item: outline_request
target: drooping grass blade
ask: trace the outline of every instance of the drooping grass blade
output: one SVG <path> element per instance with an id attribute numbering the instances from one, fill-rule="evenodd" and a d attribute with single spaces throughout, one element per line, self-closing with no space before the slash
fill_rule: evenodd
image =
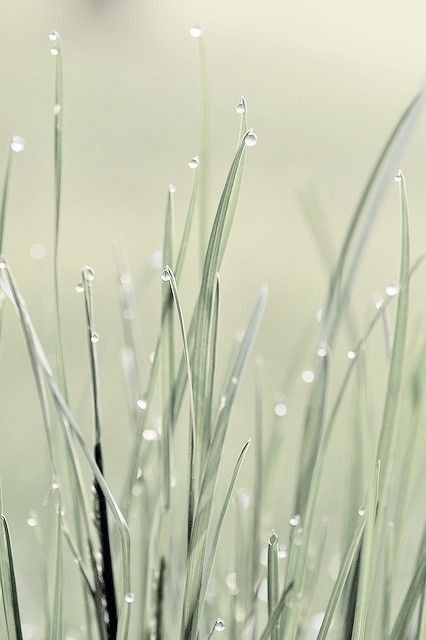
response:
<path id="1" fill-rule="evenodd" d="M 279 598 L 279 585 L 278 562 L 278 536 L 273 532 L 268 541 L 268 557 L 267 574 L 268 596 L 268 615 L 270 619 L 278 604 Z M 279 640 L 280 636 L 279 629 L 279 618 L 276 625 L 272 630 L 271 635 L 271 640 Z"/>

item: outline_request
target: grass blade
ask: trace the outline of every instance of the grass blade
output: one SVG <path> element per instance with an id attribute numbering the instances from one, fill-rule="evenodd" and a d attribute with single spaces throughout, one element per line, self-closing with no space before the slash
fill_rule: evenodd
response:
<path id="1" fill-rule="evenodd" d="M 274 531 L 268 540 L 268 563 L 267 567 L 268 603 L 268 615 L 270 619 L 278 604 L 279 596 L 279 586 L 278 563 L 278 538 Z M 271 640 L 279 640 L 280 636 L 279 625 L 279 618 L 276 625 L 272 630 L 271 635 Z"/>
<path id="2" fill-rule="evenodd" d="M 17 591 L 12 550 L 8 526 L 3 507 L 2 490 L 0 485 L 0 578 L 4 611 L 7 631 L 8 636 L 8 640 L 23 640 L 20 617 L 20 612 Z"/>
<path id="3" fill-rule="evenodd" d="M 347 580 L 358 554 L 364 530 L 365 522 L 365 518 L 360 518 L 354 537 L 347 551 L 340 568 L 338 576 L 329 599 L 322 624 L 318 635 L 317 640 L 326 640 L 336 610 L 340 601 L 344 589 L 347 583 Z"/>
<path id="4" fill-rule="evenodd" d="M 51 619 L 50 640 L 56 640 L 63 637 L 63 572 L 62 549 L 61 515 L 61 508 L 59 504 L 58 507 L 56 544 L 55 567 L 55 576 L 54 587 L 53 606 Z"/>

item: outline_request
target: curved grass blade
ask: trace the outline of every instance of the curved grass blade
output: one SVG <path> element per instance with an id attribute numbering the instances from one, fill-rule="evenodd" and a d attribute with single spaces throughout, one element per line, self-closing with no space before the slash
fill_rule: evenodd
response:
<path id="1" fill-rule="evenodd" d="M 317 640 L 326 640 L 334 615 L 339 603 L 346 585 L 348 577 L 356 559 L 359 551 L 364 530 L 365 522 L 365 518 L 360 518 L 354 537 L 347 551 L 340 568 L 337 579 L 333 588 L 318 635 Z"/>

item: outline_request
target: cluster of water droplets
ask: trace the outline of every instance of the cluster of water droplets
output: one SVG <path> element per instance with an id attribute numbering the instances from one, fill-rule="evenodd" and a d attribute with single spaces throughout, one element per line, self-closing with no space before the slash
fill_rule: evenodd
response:
<path id="1" fill-rule="evenodd" d="M 56 31 L 52 31 L 48 36 L 51 55 L 56 56 L 60 53 L 60 37 L 58 32 Z"/>
<path id="2" fill-rule="evenodd" d="M 15 153 L 19 153 L 25 150 L 25 139 L 19 136 L 13 136 L 11 139 L 10 145 L 10 149 Z"/>

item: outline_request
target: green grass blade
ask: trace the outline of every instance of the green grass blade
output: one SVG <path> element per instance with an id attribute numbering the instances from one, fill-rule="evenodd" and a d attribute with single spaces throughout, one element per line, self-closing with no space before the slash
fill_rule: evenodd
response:
<path id="1" fill-rule="evenodd" d="M 263 631 L 259 636 L 259 640 L 268 640 L 271 636 L 272 631 L 276 626 L 281 617 L 287 600 L 290 595 L 293 589 L 293 585 L 291 582 L 283 591 L 280 597 L 277 605 L 270 615 L 266 626 Z"/>
<path id="2" fill-rule="evenodd" d="M 278 538 L 274 531 L 268 540 L 268 557 L 267 574 L 268 596 L 268 616 L 271 617 L 278 604 L 279 598 L 279 585 L 278 562 Z M 279 625 L 279 619 L 276 624 L 271 633 L 271 640 L 279 640 L 280 636 Z"/>
<path id="3" fill-rule="evenodd" d="M 29 315 L 24 301 L 16 286 L 10 270 L 6 267 L 5 272 L 8 288 L 4 288 L 5 293 L 10 296 L 15 306 L 23 327 L 27 344 L 28 350 L 32 352 L 32 357 L 36 359 L 52 395 L 57 411 L 61 418 L 60 423 L 64 431 L 66 439 L 70 446 L 69 453 L 74 464 L 76 464 L 73 454 L 71 443 L 75 442 L 79 447 L 89 466 L 110 508 L 118 527 L 122 549 L 122 588 L 123 596 L 119 619 L 117 640 L 126 640 L 128 632 L 129 614 L 129 607 L 133 600 L 127 596 L 130 592 L 130 537 L 127 523 L 112 494 L 95 460 L 86 444 L 76 421 L 67 404 L 50 368 L 49 364 Z M 81 492 L 81 472 L 76 470 L 77 490 Z M 83 492 L 79 498 L 85 503 Z M 87 532 L 89 529 L 87 521 Z"/>
<path id="4" fill-rule="evenodd" d="M 188 540 L 190 537 L 192 528 L 193 516 L 195 504 L 194 487 L 200 483 L 194 477 L 195 472 L 194 467 L 194 449 L 196 445 L 196 441 L 195 414 L 191 365 L 184 318 L 180 302 L 176 280 L 172 270 L 169 266 L 166 266 L 165 273 L 170 284 L 171 289 L 176 308 L 182 339 L 184 356 L 186 364 L 189 394 L 190 430 L 191 428 L 190 443 L 190 450 L 189 461 L 190 459 L 189 484 L 188 515 Z"/>
<path id="5" fill-rule="evenodd" d="M 160 348 L 161 360 L 162 433 L 161 443 L 163 478 L 162 491 L 163 505 L 166 512 L 170 507 L 171 475 L 171 453 L 173 426 L 173 394 L 175 370 L 174 341 L 174 326 L 172 293 L 169 287 L 164 287 L 162 298 L 162 313 L 164 317 L 162 329 L 162 336 Z M 173 265 L 173 227 L 174 223 L 173 200 L 174 188 L 170 187 L 167 200 L 163 248 L 163 265 Z M 162 277 L 168 277 L 166 268 Z"/>
<path id="6" fill-rule="evenodd" d="M 358 554 L 364 530 L 365 522 L 365 518 L 360 518 L 354 537 L 346 553 L 340 568 L 337 579 L 335 583 L 330 597 L 327 606 L 322 624 L 318 635 L 317 640 L 324 640 L 328 637 L 331 624 L 335 613 L 338 606 L 347 582 L 348 577 Z"/>
<path id="7" fill-rule="evenodd" d="M 232 408 L 241 376 L 252 346 L 263 312 L 266 301 L 266 289 L 263 288 L 257 298 L 252 312 L 229 379 L 226 388 L 226 394 L 222 397 L 213 438 L 210 445 L 204 469 L 199 498 L 196 510 L 190 544 L 187 566 L 181 636 L 182 640 L 188 640 L 196 634 L 198 623 L 197 617 L 198 605 L 198 598 L 201 586 L 205 559 L 205 548 L 208 535 L 213 500 L 221 457 Z"/>
<path id="8" fill-rule="evenodd" d="M 426 582 L 426 529 L 424 529 L 421 541 L 415 569 L 413 576 L 401 606 L 390 636 L 388 640 L 406 640 L 411 620 L 413 616 L 415 608 L 420 598 Z M 423 640 L 422 637 L 417 640 Z"/>
<path id="9" fill-rule="evenodd" d="M 1 484 L 0 486 L 0 579 L 7 632 L 8 636 L 8 640 L 23 640 L 20 616 L 20 611 L 18 599 L 14 566 L 10 537 L 7 521 L 4 514 Z"/>
<path id="10" fill-rule="evenodd" d="M 2 192 L 0 204 L 0 255 L 3 255 L 4 245 L 5 225 L 6 215 L 6 211 L 8 198 L 10 177 L 11 172 L 12 158 L 12 150 L 9 146 L 8 156 L 7 160 L 5 173 L 3 181 Z"/>
<path id="11" fill-rule="evenodd" d="M 209 443 L 209 429 L 206 423 L 206 399 L 212 391 L 207 388 L 208 362 L 211 355 L 209 351 L 209 337 L 211 330 L 213 299 L 216 279 L 216 275 L 219 269 L 220 260 L 226 238 L 224 234 L 227 216 L 235 214 L 230 205 L 237 205 L 233 195 L 236 179 L 246 147 L 246 138 L 250 134 L 246 134 L 239 145 L 226 180 L 214 222 L 205 258 L 201 288 L 195 314 L 194 342 L 198 347 L 194 351 L 193 366 L 194 398 L 198 445 L 195 454 L 195 464 L 198 474 L 204 465 Z"/>
<path id="12" fill-rule="evenodd" d="M 365 513 L 366 523 L 362 543 L 360 572 L 355 613 L 354 627 L 352 635 L 352 640 L 363 640 L 365 637 L 369 605 L 371 601 L 370 596 L 372 592 L 372 579 L 374 556 L 374 549 L 376 529 L 376 516 L 380 490 L 381 461 L 379 459 L 376 464 L 375 473 L 371 475 L 368 492 Z"/>
<path id="13" fill-rule="evenodd" d="M 63 637 L 63 571 L 62 548 L 61 515 L 61 508 L 59 504 L 58 507 L 56 544 L 55 563 L 55 573 L 52 614 L 51 619 L 50 640 L 57 640 Z"/>
<path id="14" fill-rule="evenodd" d="M 200 594 L 200 605 L 201 609 L 200 616 L 202 612 L 202 607 L 204 603 L 206 594 L 211 576 L 221 531 L 228 509 L 229 505 L 241 467 L 243 463 L 248 449 L 252 440 L 248 440 L 244 445 L 235 464 L 222 507 L 216 522 L 216 526 L 211 536 L 211 543 L 203 574 L 202 588 Z"/>

